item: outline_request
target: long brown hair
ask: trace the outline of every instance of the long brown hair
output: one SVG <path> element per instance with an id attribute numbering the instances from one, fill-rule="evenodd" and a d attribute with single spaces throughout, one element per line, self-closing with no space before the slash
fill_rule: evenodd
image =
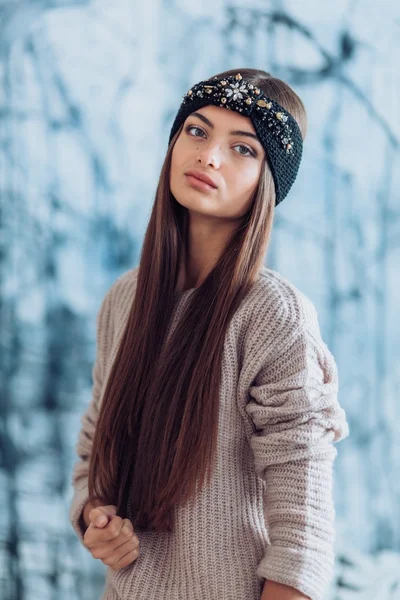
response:
<path id="1" fill-rule="evenodd" d="M 182 126 L 171 142 L 162 167 L 154 202 L 141 253 L 135 293 L 125 330 L 106 385 L 93 441 L 89 471 L 89 501 L 99 499 L 106 504 L 117 504 L 117 515 L 125 518 L 129 500 L 133 526 L 135 530 L 173 531 L 174 507 L 196 493 L 197 487 L 209 482 L 215 457 L 218 424 L 220 375 L 224 337 L 233 314 L 258 277 L 270 239 L 274 213 L 275 194 L 272 176 L 265 160 L 250 209 L 232 235 L 218 261 L 204 280 L 192 293 L 187 306 L 170 338 L 166 339 L 175 303 L 180 260 L 187 247 L 187 209 L 177 202 L 170 191 L 169 181 L 172 150 Z M 306 131 L 306 113 L 302 102 L 288 84 L 264 71 L 253 69 L 238 69 L 222 72 L 218 76 L 235 75 L 238 71 L 248 80 L 289 111 L 297 121 L 304 139 Z"/>

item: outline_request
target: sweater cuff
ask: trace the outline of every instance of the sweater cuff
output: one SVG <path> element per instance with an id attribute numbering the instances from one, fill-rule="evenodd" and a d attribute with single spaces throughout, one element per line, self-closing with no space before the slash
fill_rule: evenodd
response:
<path id="1" fill-rule="evenodd" d="M 334 555 L 328 556 L 326 554 L 318 558 L 311 553 L 305 553 L 304 548 L 300 549 L 296 549 L 288 547 L 269 545 L 263 558 L 259 564 L 257 570 L 257 575 L 262 578 L 293 587 L 313 600 L 325 600 L 328 589 L 333 577 L 334 569 Z"/>
<path id="2" fill-rule="evenodd" d="M 83 510 L 85 506 L 89 499 L 89 495 L 87 485 L 85 485 L 82 489 L 76 491 L 72 499 L 69 511 L 69 519 L 82 544 L 86 547 L 84 544 L 84 537 L 85 530 L 83 530 L 81 522 L 81 518 L 83 518 Z"/>

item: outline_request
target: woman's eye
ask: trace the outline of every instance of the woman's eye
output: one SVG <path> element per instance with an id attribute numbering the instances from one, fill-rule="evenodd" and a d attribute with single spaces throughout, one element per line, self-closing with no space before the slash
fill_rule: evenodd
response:
<path id="1" fill-rule="evenodd" d="M 246 157 L 256 157 L 256 154 L 248 147 L 242 144 L 238 144 L 233 147 L 238 148 L 236 147 L 241 148 L 245 150 L 245 153 L 239 152 L 237 153 L 241 156 Z M 198 137 L 200 136 L 196 134 L 192 134 L 191 132 L 192 130 L 196 130 L 205 135 L 205 132 L 199 127 L 194 125 L 190 125 L 186 128 L 186 132 L 193 136 L 194 137 Z M 201 138 L 203 136 L 201 135 L 200 135 Z"/>
<path id="2" fill-rule="evenodd" d="M 246 154 L 241 153 L 243 152 L 238 152 L 243 156 L 255 156 L 252 150 L 250 150 L 247 146 L 240 144 L 238 145 L 237 145 L 234 147 L 242 148 L 248 153 Z"/>
<path id="3" fill-rule="evenodd" d="M 194 129 L 199 131 L 203 133 L 205 132 L 200 128 L 197 126 L 188 126 L 186 129 L 187 132 L 189 132 L 189 131 Z M 198 137 L 196 134 L 194 137 Z"/>

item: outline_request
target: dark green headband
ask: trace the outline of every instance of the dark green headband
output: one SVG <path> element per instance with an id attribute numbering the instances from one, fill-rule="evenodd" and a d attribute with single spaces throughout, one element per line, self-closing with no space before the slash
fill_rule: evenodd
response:
<path id="1" fill-rule="evenodd" d="M 271 170 L 275 185 L 277 206 L 285 197 L 296 179 L 301 160 L 303 143 L 301 132 L 297 123 L 290 113 L 274 100 L 269 98 L 256 86 L 244 80 L 239 72 L 237 75 L 220 78 L 216 77 L 195 84 L 184 96 L 170 132 L 169 145 L 176 132 L 190 114 L 196 110 L 206 105 L 212 104 L 236 111 L 250 118 L 259 139 L 266 153 L 266 159 Z"/>

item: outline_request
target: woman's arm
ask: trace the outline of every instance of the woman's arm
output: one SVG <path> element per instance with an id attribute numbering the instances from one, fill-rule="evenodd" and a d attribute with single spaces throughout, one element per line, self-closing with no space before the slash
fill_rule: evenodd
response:
<path id="1" fill-rule="evenodd" d="M 303 594 L 294 588 L 286 585 L 281 584 L 271 580 L 265 580 L 263 591 L 261 596 L 261 600 L 310 600 L 310 597 Z"/>
<path id="2" fill-rule="evenodd" d="M 100 397 L 103 384 L 106 359 L 112 334 L 111 321 L 112 308 L 111 303 L 111 288 L 104 297 L 97 314 L 96 321 L 96 356 L 92 371 L 93 384 L 92 389 L 92 397 L 86 411 L 81 418 L 81 428 L 78 435 L 75 449 L 78 459 L 73 465 L 72 480 L 74 492 L 69 509 L 69 519 L 79 538 L 83 542 L 83 537 L 88 525 L 88 514 L 92 507 L 88 505 L 88 483 L 89 463 L 93 439 L 98 418 Z"/>
<path id="3" fill-rule="evenodd" d="M 257 575 L 268 581 L 261 600 L 283 600 L 287 598 L 309 598 L 313 600 L 323 600 L 334 571 L 335 514 L 332 491 L 333 464 L 337 451 L 333 443 L 348 436 L 348 427 L 343 410 L 338 402 L 338 372 L 334 358 L 321 338 L 315 310 L 303 310 L 304 319 L 298 326 L 295 334 L 277 356 L 264 362 L 257 356 L 255 363 L 263 364 L 249 388 L 249 399 L 245 408 L 254 423 L 254 431 L 250 439 L 256 472 L 266 483 L 264 495 L 265 518 L 270 540 L 257 567 Z"/>

